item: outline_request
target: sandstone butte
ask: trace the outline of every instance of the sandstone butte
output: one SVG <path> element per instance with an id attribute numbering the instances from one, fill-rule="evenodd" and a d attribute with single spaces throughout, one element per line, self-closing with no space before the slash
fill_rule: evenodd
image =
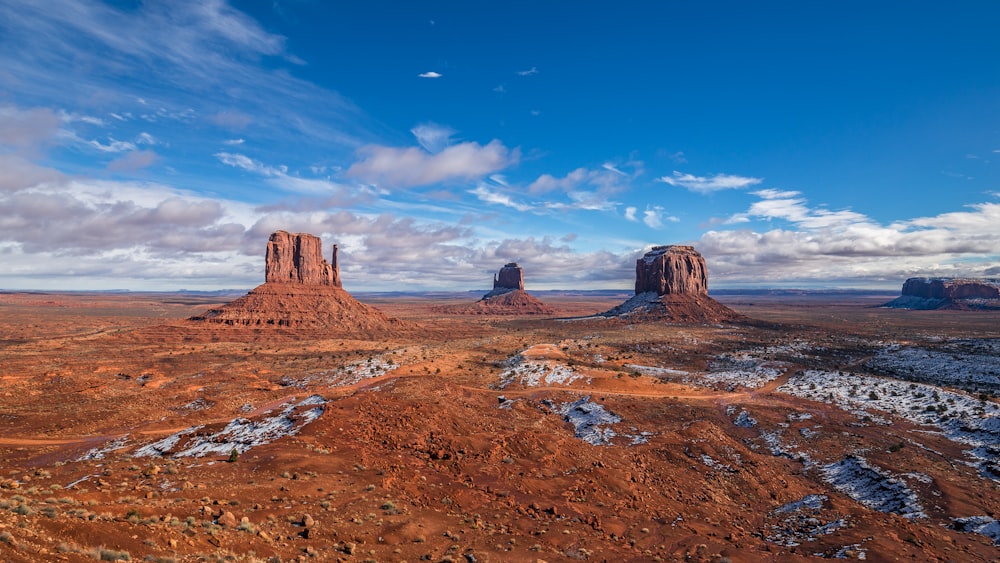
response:
<path id="1" fill-rule="evenodd" d="M 907 279 L 903 285 L 900 297 L 884 305 L 884 307 L 922 310 L 945 309 L 972 310 L 991 310 L 1000 309 L 1000 279 L 944 278 L 926 278 L 916 277 Z"/>
<path id="2" fill-rule="evenodd" d="M 251 290 L 248 294 L 220 307 L 211 309 L 200 315 L 191 317 L 191 321 L 257 328 L 273 327 L 318 329 L 326 332 L 352 334 L 379 334 L 402 328 L 406 323 L 389 317 L 377 309 L 358 301 L 342 288 L 336 246 L 328 263 L 322 256 L 322 242 L 318 237 L 309 234 L 278 231 L 271 235 L 267 244 L 265 263 L 265 283 Z"/>
<path id="3" fill-rule="evenodd" d="M 523 269 L 515 261 L 504 265 L 494 277 L 493 282 L 493 289 L 478 301 L 470 305 L 447 308 L 446 312 L 462 314 L 497 315 L 549 315 L 554 314 L 555 310 L 524 290 L 524 278 Z"/>
<path id="4" fill-rule="evenodd" d="M 708 277 L 704 258 L 692 246 L 671 245 L 654 247 L 636 262 L 635 295 L 624 303 L 600 315 L 602 316 L 642 320 L 661 320 L 677 322 L 713 323 L 741 319 L 741 315 L 719 303 L 708 295 Z"/>

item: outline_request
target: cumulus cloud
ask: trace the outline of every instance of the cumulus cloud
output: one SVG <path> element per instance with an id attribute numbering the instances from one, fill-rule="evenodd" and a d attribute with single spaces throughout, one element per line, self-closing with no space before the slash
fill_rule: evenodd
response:
<path id="1" fill-rule="evenodd" d="M 416 125 L 411 131 L 417 140 L 421 147 L 431 153 L 437 153 L 447 147 L 451 138 L 456 132 L 449 127 L 430 122 Z"/>
<path id="2" fill-rule="evenodd" d="M 360 160 L 348 168 L 346 175 L 372 184 L 395 188 L 422 186 L 438 183 L 474 180 L 501 170 L 517 162 L 520 157 L 519 149 L 509 150 L 497 139 L 485 145 L 469 142 L 448 146 L 435 155 L 416 147 L 401 148 L 370 145 L 358 150 Z"/>
<path id="3" fill-rule="evenodd" d="M 418 77 L 424 78 L 433 79 L 439 78 L 443 76 L 442 74 L 435 71 L 424 72 L 419 74 Z"/>
<path id="4" fill-rule="evenodd" d="M 673 186 L 682 187 L 697 193 L 708 193 L 728 189 L 743 189 L 761 183 L 762 178 L 756 178 L 725 174 L 719 174 L 709 177 L 705 177 L 674 171 L 672 176 L 663 176 L 657 180 Z"/>
<path id="5" fill-rule="evenodd" d="M 652 207 L 647 207 L 643 214 L 643 221 L 649 228 L 658 229 L 662 227 L 665 221 L 676 222 L 680 220 L 674 216 L 665 216 L 665 211 L 663 207 L 659 206 L 650 206 Z"/>
<path id="6" fill-rule="evenodd" d="M 637 214 L 637 208 L 633 206 L 625 207 L 624 217 L 628 220 L 633 222 L 637 221 L 636 212 Z"/>
<path id="7" fill-rule="evenodd" d="M 831 210 L 813 206 L 797 191 L 762 190 L 754 193 L 761 199 L 737 216 L 744 225 L 756 220 L 774 225 L 768 229 L 709 230 L 701 238 L 699 247 L 713 266 L 713 279 L 732 282 L 753 283 L 823 282 L 828 284 L 861 283 L 897 284 L 907 277 L 919 275 L 934 276 L 984 276 L 989 268 L 996 267 L 1000 260 L 995 241 L 1000 239 L 1000 203 L 982 203 L 970 205 L 967 210 L 882 224 L 863 214 L 849 210 Z"/>

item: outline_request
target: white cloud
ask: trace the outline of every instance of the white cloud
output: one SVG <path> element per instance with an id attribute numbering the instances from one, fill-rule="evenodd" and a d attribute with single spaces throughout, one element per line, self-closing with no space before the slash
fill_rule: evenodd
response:
<path id="1" fill-rule="evenodd" d="M 427 122 L 414 127 L 411 132 L 415 137 L 420 145 L 429 152 L 433 153 L 437 153 L 441 151 L 449 145 L 451 137 L 457 132 L 451 128 L 431 122 Z"/>
<path id="2" fill-rule="evenodd" d="M 539 72 L 537 68 L 533 66 L 530 69 L 521 71 L 517 71 L 518 76 L 529 76 L 534 75 L 539 73 Z"/>
<path id="3" fill-rule="evenodd" d="M 387 187 L 403 188 L 455 181 L 465 181 L 477 179 L 503 169 L 517 162 L 520 157 L 519 149 L 510 150 L 496 139 L 486 145 L 470 142 L 451 145 L 434 155 L 418 148 L 400 148 L 371 145 L 359 149 L 358 154 L 362 158 L 347 170 L 346 175 L 370 183 Z"/>
<path id="4" fill-rule="evenodd" d="M 727 189 L 743 189 L 761 183 L 763 179 L 725 174 L 719 174 L 709 177 L 701 177 L 675 171 L 672 176 L 663 176 L 657 180 L 675 186 L 683 187 L 691 191 L 699 193 L 707 193 Z"/>
<path id="5" fill-rule="evenodd" d="M 515 209 L 524 212 L 532 210 L 531 206 L 514 201 L 510 196 L 491 189 L 486 186 L 481 184 L 474 189 L 469 191 L 469 193 L 476 195 L 479 200 L 488 203 L 497 204 Z"/>
<path id="6" fill-rule="evenodd" d="M 731 222 L 748 223 L 752 218 L 781 223 L 768 230 L 743 229 L 705 232 L 698 246 L 712 264 L 713 279 L 756 284 L 801 282 L 840 285 L 855 283 L 877 283 L 895 286 L 910 276 L 983 276 L 1000 264 L 1000 256 L 995 241 L 1000 239 L 1000 203 L 982 203 L 970 205 L 967 210 L 899 221 L 884 225 L 863 214 L 848 210 L 830 210 L 812 206 L 796 191 L 763 190 L 754 193 L 762 199 L 751 205 L 747 212 L 736 214 Z"/>
<path id="7" fill-rule="evenodd" d="M 285 191 L 307 194 L 316 194 L 328 196 L 338 196 L 333 200 L 328 200 L 328 204 L 335 201 L 339 206 L 368 199 L 369 195 L 367 191 L 362 189 L 352 189 L 347 186 L 322 178 L 304 178 L 298 175 L 290 174 L 287 166 L 283 165 L 274 166 L 265 164 L 240 153 L 219 152 L 215 155 L 222 163 L 266 178 L 270 184 Z"/>
<path id="8" fill-rule="evenodd" d="M 636 214 L 637 208 L 633 206 L 630 206 L 625 209 L 624 217 L 628 220 L 633 222 L 637 221 Z"/>
<path id="9" fill-rule="evenodd" d="M 439 78 L 443 76 L 442 74 L 435 71 L 427 71 L 429 72 L 420 73 L 418 76 L 422 78 L 434 79 Z"/>
<path id="10" fill-rule="evenodd" d="M 245 143 L 245 139 L 239 138 L 235 138 L 237 139 L 228 139 L 223 141 L 223 144 L 230 146 L 236 146 L 241 145 Z"/>
<path id="11" fill-rule="evenodd" d="M 135 144 L 140 145 L 144 144 L 147 145 L 155 145 L 159 144 L 156 138 L 152 135 L 146 132 L 140 132 L 135 139 Z"/>
<path id="12" fill-rule="evenodd" d="M 108 153 L 118 153 L 122 152 L 135 151 L 137 148 L 134 143 L 126 141 L 119 141 L 109 137 L 108 144 L 103 144 L 97 140 L 93 140 L 87 141 L 87 144 L 101 152 Z"/>
<path id="13" fill-rule="evenodd" d="M 659 229 L 663 226 L 664 221 L 673 222 L 679 222 L 678 218 L 674 216 L 664 216 L 664 208 L 660 206 L 652 206 L 645 209 L 643 216 L 643 222 L 649 227 L 655 229 Z"/>

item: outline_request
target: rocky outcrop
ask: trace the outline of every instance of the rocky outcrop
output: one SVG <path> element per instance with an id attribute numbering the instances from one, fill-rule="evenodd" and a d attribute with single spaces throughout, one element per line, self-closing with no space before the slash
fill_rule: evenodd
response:
<path id="1" fill-rule="evenodd" d="M 322 256 L 322 242 L 317 236 L 303 233 L 290 233 L 283 231 L 277 231 L 271 235 L 267 245 L 265 263 L 265 283 L 296 283 L 310 285 L 341 287 L 340 273 L 337 259 L 338 247 L 334 245 L 330 264 Z"/>
<path id="2" fill-rule="evenodd" d="M 524 290 L 524 283 L 523 270 L 515 261 L 504 265 L 494 277 L 494 282 L 493 287 L 494 291 L 499 290 Z"/>
<path id="3" fill-rule="evenodd" d="M 904 282 L 900 297 L 884 305 L 885 307 L 923 310 L 944 309 L 1000 309 L 1000 279 L 942 278 L 909 278 Z"/>
<path id="4" fill-rule="evenodd" d="M 636 262 L 636 271 L 635 294 L 653 292 L 659 295 L 676 294 L 699 295 L 707 295 L 707 272 L 704 259 L 692 246 L 672 245 L 668 246 L 655 246 Z"/>
<path id="5" fill-rule="evenodd" d="M 555 310 L 524 290 L 524 281 L 523 270 L 515 261 L 504 265 L 494 277 L 493 290 L 488 293 L 479 301 L 470 305 L 463 305 L 440 308 L 439 311 L 454 314 L 494 315 L 549 315 L 554 314 Z"/>
<path id="6" fill-rule="evenodd" d="M 707 294 L 707 270 L 703 256 L 690 246 L 672 245 L 654 247 L 636 262 L 635 295 L 624 303 L 598 316 L 638 320 L 662 321 L 692 323 L 715 323 L 742 319 L 741 315 L 719 303 Z"/>
<path id="7" fill-rule="evenodd" d="M 238 327 L 265 328 L 311 329 L 333 334 L 341 334 L 362 337 L 381 335 L 409 328 L 409 323 L 390 318 L 375 308 L 358 301 L 342 288 L 337 260 L 337 246 L 333 247 L 332 264 L 323 259 L 320 239 L 314 235 L 277 231 L 270 236 L 266 249 L 265 282 L 242 297 L 189 319 L 193 321 Z"/>

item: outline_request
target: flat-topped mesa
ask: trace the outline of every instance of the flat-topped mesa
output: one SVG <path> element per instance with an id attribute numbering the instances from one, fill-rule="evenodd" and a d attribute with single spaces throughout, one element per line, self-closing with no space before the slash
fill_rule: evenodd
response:
<path id="1" fill-rule="evenodd" d="M 270 236 L 266 250 L 265 279 L 266 283 L 293 283 L 311 285 L 342 287 L 337 259 L 338 247 L 334 244 L 331 263 L 323 259 L 321 238 L 305 233 L 289 233 L 285 231 L 277 231 Z"/>
<path id="2" fill-rule="evenodd" d="M 913 296 L 928 299 L 1000 299 L 1000 283 L 996 280 L 985 279 L 941 278 L 909 278 L 904 282 L 901 294 L 905 296 Z"/>
<path id="3" fill-rule="evenodd" d="M 704 258 L 692 246 L 670 245 L 668 246 L 655 246 L 641 258 L 637 260 L 635 290 L 636 295 L 648 292 L 654 292 L 658 295 L 680 294 L 695 295 L 707 295 L 707 272 Z"/>
<path id="4" fill-rule="evenodd" d="M 501 289 L 520 290 L 524 290 L 524 281 L 523 270 L 515 261 L 504 265 L 494 277 L 494 281 L 493 286 L 494 290 Z"/>
<path id="5" fill-rule="evenodd" d="M 942 309 L 973 310 L 1000 310 L 1000 279 L 991 278 L 907 278 L 902 287 L 901 296 L 882 306 L 893 308 L 925 310 Z"/>

